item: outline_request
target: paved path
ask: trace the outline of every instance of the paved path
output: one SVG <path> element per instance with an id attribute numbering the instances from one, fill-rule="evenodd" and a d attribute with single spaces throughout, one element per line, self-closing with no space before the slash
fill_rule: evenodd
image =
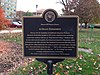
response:
<path id="1" fill-rule="evenodd" d="M 13 33 L 22 32 L 22 30 L 1 30 L 0 33 Z"/>
<path id="2" fill-rule="evenodd" d="M 93 53 L 92 50 L 93 49 L 90 49 L 78 48 L 78 51 L 81 51 L 89 53 Z"/>

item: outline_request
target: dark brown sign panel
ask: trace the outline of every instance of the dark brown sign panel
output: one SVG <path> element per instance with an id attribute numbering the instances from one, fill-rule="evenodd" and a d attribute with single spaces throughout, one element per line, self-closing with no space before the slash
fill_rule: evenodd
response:
<path id="1" fill-rule="evenodd" d="M 37 16 L 39 17 L 34 16 L 30 17 L 23 17 L 23 44 L 24 56 L 30 56 L 38 58 L 61 58 L 72 57 L 76 57 L 77 55 L 78 39 L 77 41 L 78 35 L 77 36 L 78 32 L 78 17 L 76 16 L 58 16 L 58 15 L 55 10 L 49 9 L 47 10 L 43 13 L 41 17 Z"/>

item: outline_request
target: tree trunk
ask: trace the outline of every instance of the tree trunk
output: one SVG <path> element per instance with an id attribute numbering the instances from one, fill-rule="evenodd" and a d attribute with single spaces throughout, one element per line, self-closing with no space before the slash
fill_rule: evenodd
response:
<path id="1" fill-rule="evenodd" d="M 87 23 L 89 22 L 85 22 L 85 29 L 89 27 L 88 26 Z"/>

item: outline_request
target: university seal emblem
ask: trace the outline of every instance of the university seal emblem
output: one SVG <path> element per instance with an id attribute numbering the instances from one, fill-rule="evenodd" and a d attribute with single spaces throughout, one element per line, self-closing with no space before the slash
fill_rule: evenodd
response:
<path id="1" fill-rule="evenodd" d="M 49 11 L 45 13 L 45 20 L 48 22 L 53 22 L 55 19 L 55 13 L 51 11 Z"/>

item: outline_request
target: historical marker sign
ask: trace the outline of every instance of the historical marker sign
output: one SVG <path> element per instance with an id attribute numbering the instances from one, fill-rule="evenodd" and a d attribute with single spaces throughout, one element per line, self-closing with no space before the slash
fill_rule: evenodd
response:
<path id="1" fill-rule="evenodd" d="M 38 58 L 61 58 L 72 57 L 76 57 L 77 55 L 77 49 L 78 45 L 76 44 L 78 44 L 77 40 L 78 36 L 77 33 L 78 35 L 78 17 L 76 16 L 58 16 L 57 12 L 56 11 L 52 9 L 47 9 L 49 10 L 45 10 L 41 17 L 34 16 L 30 17 L 23 17 L 23 44 L 24 56 L 30 56 Z"/>

